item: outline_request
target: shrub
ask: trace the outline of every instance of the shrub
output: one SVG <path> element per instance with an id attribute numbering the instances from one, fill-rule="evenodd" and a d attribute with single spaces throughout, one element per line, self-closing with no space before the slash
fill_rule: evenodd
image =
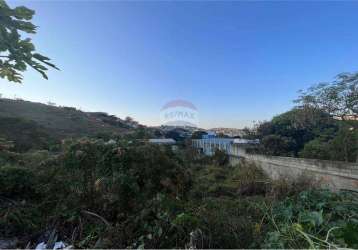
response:
<path id="1" fill-rule="evenodd" d="M 16 166 L 6 165 L 1 167 L 0 168 L 0 234 L 4 237 L 20 236 L 24 234 L 29 234 L 34 230 L 38 229 L 39 225 L 38 223 L 41 217 L 41 212 L 27 203 L 34 201 L 38 201 L 39 195 L 36 191 L 37 179 L 35 175 L 29 170 L 25 168 Z"/>
<path id="2" fill-rule="evenodd" d="M 19 197 L 23 198 L 32 197 L 35 195 L 34 190 L 35 192 L 36 179 L 35 175 L 29 170 L 25 168 L 7 165 L 0 167 L 0 195 L 10 198 L 15 197 Z"/>
<path id="3" fill-rule="evenodd" d="M 356 162 L 358 153 L 358 130 L 353 128 L 358 126 L 355 123 L 350 126 L 342 124 L 337 132 L 332 136 L 322 136 L 315 139 L 305 144 L 304 149 L 299 153 L 300 157 L 330 160 Z"/>
<path id="4" fill-rule="evenodd" d="M 269 181 L 268 177 L 264 173 L 262 169 L 258 167 L 253 163 L 242 160 L 236 167 L 232 177 L 233 181 L 239 182 L 239 193 L 243 195 L 265 195 L 268 189 Z"/>
<path id="5" fill-rule="evenodd" d="M 24 246 L 30 241 L 34 244 L 37 239 L 30 239 L 31 234 L 44 236 L 44 230 L 57 232 L 58 238 L 79 248 L 247 248 L 270 247 L 280 248 L 335 247 L 356 247 L 358 203 L 357 195 L 346 193 L 335 194 L 328 191 L 308 191 L 312 186 L 308 178 L 303 177 L 293 181 L 289 180 L 270 181 L 260 168 L 249 162 L 242 161 L 238 166 L 222 166 L 218 164 L 203 165 L 187 159 L 184 153 L 173 153 L 169 148 L 137 143 L 120 142 L 111 144 L 106 143 L 102 140 L 83 139 L 65 141 L 60 154 L 46 151 L 40 151 L 16 154 L 17 163 L 21 161 L 22 165 L 7 165 L 0 167 L 0 197 L 1 201 L 0 220 L 0 234 L 9 237 L 15 236 L 25 240 L 19 245 Z"/>
<path id="6" fill-rule="evenodd" d="M 263 248 L 340 248 L 345 247 L 354 248 L 358 248 L 358 197 L 357 193 L 347 192 L 333 193 L 327 190 L 311 190 L 309 191 L 304 191 L 293 197 L 287 198 L 283 201 L 276 204 L 271 208 L 267 207 L 264 209 L 266 214 L 265 218 L 270 228 L 262 245 Z"/>
<path id="7" fill-rule="evenodd" d="M 268 196 L 274 199 L 276 199 L 280 200 L 286 197 L 290 197 L 298 194 L 306 190 L 309 190 L 318 188 L 319 183 L 310 176 L 305 173 L 303 173 L 303 174 L 296 178 L 285 178 L 281 177 L 280 179 L 271 181 L 270 185 L 270 189 L 268 193 Z"/>
<path id="8" fill-rule="evenodd" d="M 81 242 L 74 242 L 81 247 L 105 246 L 123 248 L 144 245 L 155 248 L 162 246 L 170 247 L 162 237 L 156 238 L 154 233 L 155 229 L 154 225 L 160 224 L 163 231 L 168 231 L 171 227 L 170 221 L 176 213 L 166 206 L 164 201 L 183 199 L 191 185 L 190 174 L 181 163 L 182 161 L 165 148 L 149 145 L 121 146 L 117 144 L 108 144 L 101 140 L 82 139 L 78 141 L 74 140 L 65 142 L 63 152 L 57 160 L 46 162 L 54 171 L 54 181 L 61 181 L 62 190 L 58 190 L 49 183 L 49 188 L 46 192 L 48 197 L 53 193 L 60 203 L 47 213 L 53 214 L 52 219 L 56 222 L 58 228 L 68 228 L 63 231 L 67 235 L 78 229 L 80 222 L 83 233 L 89 237 L 82 236 Z M 156 201 L 158 194 L 167 197 L 161 201 L 161 207 L 154 211 L 152 207 L 159 206 Z M 151 213 L 163 216 L 169 216 L 165 224 Z M 144 239 L 139 237 L 152 234 L 151 239 Z M 146 224 L 151 225 L 152 229 L 148 230 L 142 227 Z M 95 227 L 94 221 L 101 222 Z M 112 242 L 113 238 L 120 242 Z M 118 238 L 112 234 L 119 234 Z M 75 237 L 81 237 L 78 233 Z"/>
<path id="9" fill-rule="evenodd" d="M 293 156 L 294 154 L 294 148 L 296 147 L 295 142 L 292 138 L 274 134 L 270 135 L 268 135 L 264 137 L 263 136 L 262 142 L 263 152 L 266 154 L 276 156 L 282 155 L 280 156 Z"/>
<path id="10" fill-rule="evenodd" d="M 193 230 L 195 246 L 200 249 L 201 248 L 215 249 L 218 248 L 222 249 L 239 248 L 248 248 L 255 247 L 256 237 L 254 232 L 256 223 L 260 221 L 262 212 L 252 205 L 256 203 L 246 199 L 234 200 L 223 198 L 210 198 L 203 200 L 200 204 L 194 203 L 192 205 L 192 210 L 191 214 L 196 217 L 198 221 L 197 230 Z"/>
<path id="11" fill-rule="evenodd" d="M 218 149 L 216 149 L 214 155 L 212 157 L 213 162 L 219 166 L 223 166 L 228 164 L 229 162 L 229 157 L 225 152 Z"/>
<path id="12" fill-rule="evenodd" d="M 329 142 L 324 141 L 323 142 L 321 138 L 317 138 L 305 144 L 303 150 L 299 152 L 299 156 L 304 158 L 319 159 L 326 159 L 326 160 L 330 158 L 330 153 Z"/>

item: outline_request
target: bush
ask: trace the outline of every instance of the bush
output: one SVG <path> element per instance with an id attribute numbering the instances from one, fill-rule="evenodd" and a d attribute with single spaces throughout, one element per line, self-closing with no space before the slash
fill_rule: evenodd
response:
<path id="1" fill-rule="evenodd" d="M 263 137 L 262 141 L 263 153 L 270 155 L 277 156 L 292 156 L 295 154 L 294 149 L 296 147 L 295 142 L 292 138 L 274 134 L 272 135 L 268 135 L 264 137 Z"/>
<path id="2" fill-rule="evenodd" d="M 330 147 L 329 142 L 324 141 L 320 138 L 317 138 L 305 144 L 303 149 L 304 150 L 300 151 L 299 156 L 305 158 L 317 159 L 321 159 L 326 160 L 331 158 L 330 151 Z"/>
<path id="3" fill-rule="evenodd" d="M 7 165 L 0 167 L 0 195 L 9 198 L 16 197 L 25 198 L 30 197 L 34 197 L 35 193 L 36 180 L 36 176 L 29 170 L 25 168 Z"/>
<path id="4" fill-rule="evenodd" d="M 57 232 L 58 238 L 79 248 L 247 248 L 270 247 L 284 248 L 295 247 L 325 247 L 332 246 L 355 247 L 358 199 L 351 193 L 334 194 L 327 191 L 304 191 L 312 187 L 308 179 L 303 177 L 293 181 L 284 180 L 274 181 L 269 180 L 262 170 L 253 164 L 243 161 L 237 166 L 221 166 L 217 161 L 208 165 L 203 165 L 181 153 L 173 153 L 169 148 L 139 143 L 129 143 L 122 141 L 112 144 L 106 143 L 102 140 L 83 139 L 65 141 L 59 154 L 46 151 L 40 151 L 17 154 L 13 161 L 23 164 L 0 166 L 0 234 L 9 237 L 18 237 L 22 239 L 19 246 L 24 247 L 30 241 L 33 248 L 39 237 L 31 238 L 30 235 L 40 235 L 41 239 L 47 237 L 44 231 Z M 324 240 L 329 231 L 328 240 L 323 243 L 317 239 Z"/>
<path id="5" fill-rule="evenodd" d="M 318 188 L 319 183 L 310 176 L 304 173 L 303 174 L 296 178 L 281 178 L 277 180 L 271 181 L 270 185 L 270 189 L 268 193 L 268 196 L 274 199 L 278 199 L 279 200 L 283 199 L 287 197 L 291 197 L 300 193 L 306 190 L 310 190 Z"/>
<path id="6" fill-rule="evenodd" d="M 50 202 L 50 206 L 40 208 L 52 219 L 46 223 L 56 224 L 57 229 L 61 229 L 62 237 L 74 237 L 74 245 L 81 247 L 87 247 L 102 246 L 124 248 L 135 245 L 137 247 L 143 243 L 147 246 L 155 248 L 163 245 L 169 247 L 162 238 L 155 238 L 153 232 L 144 228 L 143 224 L 162 223 L 153 213 L 168 216 L 169 223 L 175 216 L 177 212 L 163 204 L 158 209 L 162 212 L 153 211 L 152 207 L 156 200 L 158 195 L 164 196 L 163 200 L 175 202 L 180 199 L 184 199 L 191 185 L 190 174 L 182 164 L 181 159 L 177 159 L 175 155 L 168 149 L 151 145 L 121 146 L 117 144 L 108 144 L 101 140 L 82 139 L 66 141 L 63 146 L 63 152 L 55 160 L 49 157 L 47 161 L 37 154 L 37 158 L 41 159 L 42 164 L 37 167 L 39 176 L 47 173 L 51 175 L 51 181 L 46 180 L 43 184 L 44 203 Z M 144 234 L 152 234 L 153 238 L 144 240 L 139 238 Z M 112 242 L 111 238 L 119 240 L 113 233 L 121 235 L 121 242 Z M 165 222 L 161 227 L 166 230 L 172 226 Z M 79 234 L 79 225 L 83 231 Z M 142 220 L 137 220 L 143 216 Z"/>
<path id="7" fill-rule="evenodd" d="M 242 160 L 236 168 L 232 178 L 235 182 L 236 180 L 239 184 L 239 193 L 242 195 L 265 195 L 268 189 L 270 182 L 268 178 L 265 174 L 262 169 L 258 167 L 253 163 Z"/>
<path id="8" fill-rule="evenodd" d="M 257 201 L 253 202 L 245 199 L 233 200 L 225 198 L 208 198 L 199 203 L 193 203 L 191 214 L 198 219 L 197 229 L 192 231 L 194 233 L 192 241 L 194 242 L 194 246 L 199 249 L 203 248 L 212 249 L 249 248 L 256 247 L 255 244 L 257 241 L 255 233 L 255 227 L 262 217 L 261 212 L 254 206 Z"/>
<path id="9" fill-rule="evenodd" d="M 304 149 L 299 153 L 300 157 L 309 158 L 328 160 L 344 161 L 351 162 L 356 162 L 358 154 L 358 132 L 357 128 L 354 128 L 354 125 L 350 126 L 346 124 L 342 124 L 339 129 L 337 133 L 332 136 L 328 137 L 324 136 L 319 137 L 305 144 Z"/>
<path id="10" fill-rule="evenodd" d="M 24 234 L 28 234 L 39 228 L 39 223 L 41 216 L 41 212 L 27 203 L 39 200 L 39 195 L 36 191 L 37 179 L 35 175 L 29 170 L 22 167 L 8 165 L 0 167 L 0 235 L 3 237 L 7 237 L 20 236 Z"/>
<path id="11" fill-rule="evenodd" d="M 214 155 L 212 157 L 213 162 L 219 166 L 223 166 L 228 164 L 229 162 L 229 157 L 225 152 L 218 149 L 216 149 Z"/>
<path id="12" fill-rule="evenodd" d="M 266 219 L 269 227 L 268 232 L 265 237 L 265 240 L 261 247 L 266 248 L 311 248 L 315 249 L 322 248 L 358 248 L 358 197 L 357 193 L 347 192 L 333 193 L 327 190 L 312 190 L 310 191 L 304 191 L 293 197 L 288 198 L 283 201 L 276 204 L 271 209 L 267 207 L 264 209 L 266 212 Z"/>

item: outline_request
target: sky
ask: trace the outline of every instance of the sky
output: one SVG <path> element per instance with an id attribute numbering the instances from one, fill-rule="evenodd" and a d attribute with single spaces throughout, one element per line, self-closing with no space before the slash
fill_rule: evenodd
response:
<path id="1" fill-rule="evenodd" d="M 49 80 L 42 79 L 40 75 L 31 70 L 25 72 L 23 84 L 10 83 L 0 78 L 0 93 L 6 97 L 16 97 L 39 102 L 53 102 L 62 106 L 73 106 L 85 111 L 102 111 L 122 117 L 130 116 L 144 125 L 160 125 L 159 114 L 162 106 L 169 101 L 177 99 L 187 100 L 196 106 L 199 114 L 199 125 L 204 128 L 221 127 L 241 128 L 252 125 L 254 121 L 267 120 L 294 107 L 293 101 L 298 95 L 297 91 L 323 81 L 332 81 L 336 75 L 342 72 L 354 72 L 358 70 L 358 1 L 334 2 L 319 1 L 315 2 L 301 1 L 273 2 L 247 1 L 88 1 L 8 1 L 10 6 L 24 5 L 37 11 L 33 21 L 38 27 L 38 33 L 32 37 L 38 51 L 49 57 L 61 70 L 49 70 Z"/>

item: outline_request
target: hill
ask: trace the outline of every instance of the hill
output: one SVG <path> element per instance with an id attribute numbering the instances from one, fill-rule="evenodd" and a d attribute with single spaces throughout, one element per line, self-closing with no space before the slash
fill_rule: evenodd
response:
<path id="1" fill-rule="evenodd" d="M 138 125 L 132 121 L 129 122 L 103 112 L 84 112 L 71 107 L 60 107 L 27 101 L 7 99 L 2 98 L 0 101 L 0 136 L 13 141 L 18 144 L 21 144 L 23 149 L 34 148 L 29 144 L 43 145 L 50 141 L 71 137 L 95 136 L 102 135 L 110 136 L 127 134 L 133 131 Z M 31 141 L 37 141 L 32 143 Z"/>

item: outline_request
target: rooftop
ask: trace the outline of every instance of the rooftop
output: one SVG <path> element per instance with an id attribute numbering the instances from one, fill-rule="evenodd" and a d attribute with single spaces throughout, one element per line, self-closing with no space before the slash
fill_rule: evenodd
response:
<path id="1" fill-rule="evenodd" d="M 162 144 L 174 144 L 177 142 L 174 139 L 170 138 L 155 138 L 147 140 L 151 143 Z"/>

